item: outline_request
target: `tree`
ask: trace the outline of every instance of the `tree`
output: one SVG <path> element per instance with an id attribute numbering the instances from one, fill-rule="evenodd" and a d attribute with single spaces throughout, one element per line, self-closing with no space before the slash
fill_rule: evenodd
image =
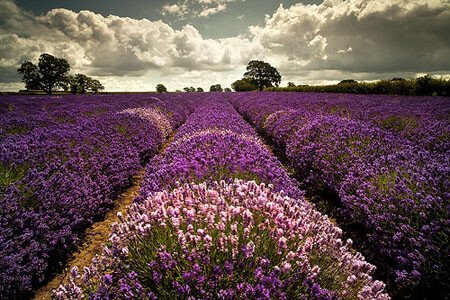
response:
<path id="1" fill-rule="evenodd" d="M 393 82 L 398 81 L 405 82 L 406 80 L 406 79 L 399 77 L 395 77 L 390 80 Z"/>
<path id="2" fill-rule="evenodd" d="M 197 92 L 204 92 L 203 88 L 199 87 L 197 88 Z"/>
<path id="3" fill-rule="evenodd" d="M 288 87 L 295 87 L 295 84 L 292 82 L 288 82 Z"/>
<path id="4" fill-rule="evenodd" d="M 232 83 L 231 87 L 237 92 L 246 91 L 253 91 L 258 89 L 256 85 L 254 85 L 250 79 L 243 78 L 245 79 L 238 80 L 233 83 Z"/>
<path id="5" fill-rule="evenodd" d="M 186 87 L 182 89 L 186 90 L 184 91 L 189 93 L 190 92 L 195 92 L 196 91 L 194 87 Z"/>
<path id="6" fill-rule="evenodd" d="M 42 53 L 39 59 L 38 66 L 39 72 L 44 91 L 48 94 L 51 94 L 53 90 L 59 87 L 63 87 L 67 79 L 67 75 L 70 70 L 70 66 L 65 58 L 58 58 L 46 53 Z"/>
<path id="7" fill-rule="evenodd" d="M 25 84 L 27 91 L 34 90 L 38 90 L 42 89 L 42 86 L 39 71 L 37 66 L 29 61 L 26 61 L 22 63 L 21 67 L 17 70 L 20 75 L 21 73 L 23 77 L 22 80 Z"/>
<path id="8" fill-rule="evenodd" d="M 428 74 L 426 75 L 418 78 L 417 77 L 415 87 L 417 96 L 418 95 L 432 95 L 432 85 L 434 78 L 434 77 Z"/>
<path id="9" fill-rule="evenodd" d="M 101 90 L 104 90 L 105 88 L 100 82 L 99 80 L 93 79 L 91 82 L 90 87 L 91 91 L 96 94 Z"/>
<path id="10" fill-rule="evenodd" d="M 22 80 L 25 84 L 28 91 L 33 90 L 38 90 L 43 89 L 47 94 L 51 94 L 55 89 L 60 88 L 67 92 L 69 91 L 75 94 L 83 94 L 89 91 L 96 93 L 105 88 L 99 81 L 83 74 L 79 74 L 67 76 L 67 74 L 71 68 L 66 59 L 58 58 L 44 52 L 39 59 L 38 66 L 26 60 L 17 71 L 24 76 Z"/>
<path id="11" fill-rule="evenodd" d="M 89 88 L 91 79 L 87 76 L 83 74 L 77 74 L 74 76 L 69 76 L 68 80 L 70 87 L 70 89 L 71 93 L 76 94 L 85 94 Z"/>
<path id="12" fill-rule="evenodd" d="M 225 92 L 232 92 L 232 90 L 231 89 L 227 87 L 227 88 L 224 89 Z"/>
<path id="13" fill-rule="evenodd" d="M 104 90 L 104 87 L 99 81 L 92 78 L 86 75 L 82 74 L 77 74 L 73 76 L 69 76 L 67 81 L 65 82 L 68 82 L 70 88 L 70 92 L 74 94 L 84 94 L 88 92 L 89 91 L 96 93 L 100 90 Z M 67 87 L 65 87 L 65 90 L 67 90 Z"/>
<path id="14" fill-rule="evenodd" d="M 216 85 L 212 85 L 210 88 L 210 92 L 222 92 L 223 90 L 220 84 L 215 84 Z"/>
<path id="15" fill-rule="evenodd" d="M 353 79 L 346 79 L 341 81 L 337 84 L 357 84 L 357 81 Z"/>
<path id="16" fill-rule="evenodd" d="M 277 70 L 269 64 L 263 61 L 253 60 L 248 63 L 247 68 L 247 72 L 244 73 L 244 78 L 251 80 L 252 83 L 257 86 L 260 91 L 267 87 L 271 87 L 274 83 L 277 87 L 281 81 L 281 76 Z"/>
<path id="17" fill-rule="evenodd" d="M 162 84 L 157 84 L 156 89 L 157 92 L 159 93 L 163 93 L 167 92 L 167 91 L 166 87 Z"/>

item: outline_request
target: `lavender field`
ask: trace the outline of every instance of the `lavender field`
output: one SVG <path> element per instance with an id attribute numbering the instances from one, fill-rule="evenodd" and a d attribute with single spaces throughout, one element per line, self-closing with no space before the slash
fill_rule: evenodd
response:
<path id="1" fill-rule="evenodd" d="M 69 279 L 52 292 L 53 299 L 447 299 L 450 290 L 448 282 L 450 229 L 449 211 L 450 107 L 448 99 L 437 97 L 404 97 L 365 95 L 255 92 L 251 93 L 187 93 L 41 96 L 5 96 L 0 98 L 0 299 L 27 299 L 55 273 L 63 270 L 69 256 L 81 242 L 84 232 L 114 207 L 117 197 L 132 184 L 132 177 L 144 169 L 143 183 L 127 214 L 112 226 L 108 240 L 90 265 L 72 268 Z"/>

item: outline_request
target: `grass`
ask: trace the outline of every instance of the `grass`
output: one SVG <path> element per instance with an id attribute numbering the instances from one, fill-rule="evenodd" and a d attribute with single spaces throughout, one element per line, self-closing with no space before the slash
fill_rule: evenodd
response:
<path id="1" fill-rule="evenodd" d="M 4 163 L 0 162 L 0 190 L 5 190 L 10 184 L 14 183 L 23 179 L 30 165 L 26 164 L 14 166 L 10 163 Z"/>

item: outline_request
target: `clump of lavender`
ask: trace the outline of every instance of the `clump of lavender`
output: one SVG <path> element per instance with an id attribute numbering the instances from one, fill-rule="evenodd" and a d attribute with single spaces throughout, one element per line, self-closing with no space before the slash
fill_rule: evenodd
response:
<path id="1" fill-rule="evenodd" d="M 436 97 L 396 97 L 392 96 L 291 93 L 284 94 L 270 93 L 260 96 L 235 93 L 229 97 L 234 106 L 275 144 L 275 149 L 284 154 L 305 189 L 319 191 L 323 188 L 332 190 L 339 196 L 342 219 L 345 223 L 351 222 L 362 226 L 368 236 L 363 236 L 367 253 L 383 264 L 386 281 L 390 282 L 389 290 L 401 297 L 446 299 L 450 289 L 448 275 L 450 251 L 448 243 L 450 237 L 449 176 L 450 123 L 448 119 L 450 108 L 448 99 Z"/>
<path id="2" fill-rule="evenodd" d="M 104 247 L 104 255 L 95 258 L 91 266 L 85 267 L 82 276 L 77 269 L 73 269 L 69 284 L 60 287 L 52 293 L 55 299 L 249 299 L 389 299 L 382 282 L 374 281 L 370 275 L 376 267 L 366 262 L 359 253 L 353 254 L 349 251 L 350 240 L 343 244 L 340 229 L 306 203 L 285 196 L 283 192 L 275 193 L 272 185 L 258 185 L 252 181 L 235 180 L 231 185 L 224 182 L 208 184 L 184 184 L 171 192 L 165 191 L 154 194 L 143 202 L 133 204 L 126 219 L 120 216 L 123 222 L 114 224 L 108 247 Z"/>
<path id="3" fill-rule="evenodd" d="M 0 250 L 0 299 L 26 299 L 54 272 L 61 268 L 67 255 L 79 241 L 80 234 L 96 219 L 111 208 L 113 201 L 131 182 L 132 177 L 142 168 L 142 164 L 151 158 L 162 145 L 168 129 L 172 130 L 181 125 L 192 112 L 195 103 L 206 97 L 186 95 L 181 99 L 175 95 L 162 95 L 160 99 L 149 99 L 148 95 L 71 95 L 52 97 L 38 96 L 34 97 L 10 96 L 0 98 L 0 108 L 9 103 L 15 103 L 0 115 Z M 136 111 L 153 112 L 155 118 L 144 119 L 121 111 Z"/>
<path id="4" fill-rule="evenodd" d="M 148 121 L 155 125 L 161 133 L 163 137 L 164 141 L 170 133 L 171 133 L 173 129 L 168 118 L 164 113 L 160 111 L 155 108 L 149 107 L 143 108 L 142 106 L 137 108 L 129 108 L 122 111 L 119 113 L 124 113 L 138 116 L 143 119 Z"/>

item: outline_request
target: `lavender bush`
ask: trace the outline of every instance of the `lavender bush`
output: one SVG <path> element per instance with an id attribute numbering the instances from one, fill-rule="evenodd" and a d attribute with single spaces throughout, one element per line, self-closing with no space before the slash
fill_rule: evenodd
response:
<path id="1" fill-rule="evenodd" d="M 368 233 L 369 246 L 389 264 L 392 277 L 395 281 L 390 287 L 401 297 L 423 294 L 431 294 L 445 299 L 449 288 L 446 272 L 450 266 L 448 242 L 450 237 L 449 216 L 449 142 L 450 124 L 448 120 L 449 105 L 447 99 L 434 98 L 315 94 L 280 95 L 271 93 L 251 99 L 241 94 L 230 95 L 230 100 L 240 112 L 268 136 L 296 170 L 298 177 L 302 178 L 305 187 L 316 187 L 320 184 L 332 189 L 340 196 L 342 214 L 350 221 L 363 225 Z"/>
<path id="2" fill-rule="evenodd" d="M 172 143 L 163 154 L 154 158 L 149 165 L 141 189 L 141 195 L 146 198 L 152 192 L 173 188 L 177 181 L 183 183 L 227 180 L 231 182 L 234 178 L 245 179 L 274 184 L 276 191 L 284 190 L 287 194 L 293 197 L 302 197 L 303 193 L 297 188 L 297 184 L 290 178 L 280 163 L 265 147 L 258 137 L 254 129 L 244 121 L 229 103 L 219 98 L 208 98 L 204 105 L 199 107 L 187 120 L 185 124 L 181 126 Z"/>
<path id="3" fill-rule="evenodd" d="M 341 231 L 304 201 L 303 193 L 257 137 L 255 132 L 226 101 L 215 95 L 203 102 L 179 130 L 170 146 L 150 162 L 138 200 L 130 208 L 126 219 L 120 215 L 122 222 L 113 226 L 109 244 L 104 247 L 104 254 L 95 258 L 91 266 L 85 267 L 83 273 L 74 267 L 69 284 L 59 287 L 53 294 L 55 299 L 311 299 L 390 299 L 383 291 L 385 285 L 369 276 L 376 267 L 367 263 L 359 253 L 354 254 L 348 249 L 352 241 L 341 242 Z M 267 185 L 247 180 L 257 177 L 259 182 L 275 182 Z"/>
<path id="4" fill-rule="evenodd" d="M 183 121 L 191 111 L 192 98 L 181 99 L 178 95 L 166 95 L 153 99 L 147 95 L 100 95 L 96 96 L 36 97 L 0 97 L 0 107 L 5 108 L 0 115 L 0 139 L 1 143 L 0 168 L 0 248 L 0 298 L 25 298 L 31 290 L 45 280 L 51 270 L 60 267 L 67 252 L 76 244 L 82 231 L 111 207 L 113 199 L 130 183 L 131 178 L 141 168 L 141 164 L 154 155 L 169 132 Z M 139 109 L 148 113 L 152 118 L 132 113 Z"/>
<path id="5" fill-rule="evenodd" d="M 273 187 L 238 180 L 232 183 L 185 185 L 177 188 L 170 193 L 166 191 L 155 194 L 139 204 L 135 203 L 129 209 L 129 215 L 122 223 L 113 225 L 109 247 L 104 247 L 104 255 L 95 258 L 92 265 L 84 268 L 83 275 L 74 267 L 69 284 L 59 287 L 54 293 L 54 299 L 137 299 L 367 299 L 390 299 L 383 291 L 384 284 L 371 278 L 374 267 L 366 262 L 361 255 L 349 252 L 350 240 L 344 245 L 341 240 L 341 231 L 307 204 L 273 192 Z"/>

